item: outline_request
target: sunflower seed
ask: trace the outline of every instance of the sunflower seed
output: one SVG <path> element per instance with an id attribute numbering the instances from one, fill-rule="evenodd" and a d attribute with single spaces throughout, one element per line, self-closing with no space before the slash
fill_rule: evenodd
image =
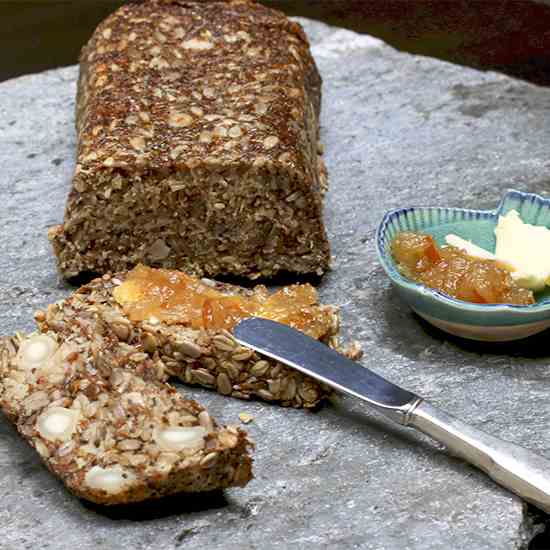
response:
<path id="1" fill-rule="evenodd" d="M 274 397 L 272 393 L 267 390 L 263 389 L 261 389 L 256 392 L 259 397 L 265 400 L 269 401 L 273 401 L 274 399 Z"/>
<path id="2" fill-rule="evenodd" d="M 203 351 L 200 346 L 194 343 L 187 340 L 176 340 L 173 345 L 176 351 L 178 351 L 183 354 L 195 359 L 201 356 Z"/>
<path id="3" fill-rule="evenodd" d="M 193 379 L 200 384 L 210 386 L 214 386 L 216 380 L 214 376 L 209 372 L 204 369 L 201 368 L 192 370 Z"/>
<path id="4" fill-rule="evenodd" d="M 237 344 L 234 339 L 224 334 L 218 334 L 214 336 L 212 341 L 216 349 L 222 351 L 231 352 L 236 348 Z"/>
<path id="5" fill-rule="evenodd" d="M 219 392 L 223 394 L 224 395 L 228 395 L 231 393 L 232 389 L 232 385 L 230 380 L 226 373 L 220 373 L 217 378 L 217 384 Z"/>
<path id="6" fill-rule="evenodd" d="M 142 345 L 144 350 L 149 353 L 152 353 L 156 351 L 158 344 L 156 337 L 152 334 L 150 333 L 146 333 L 142 340 Z"/>
<path id="7" fill-rule="evenodd" d="M 264 360 L 260 360 L 253 365 L 251 369 L 251 373 L 257 377 L 261 377 L 265 375 L 269 369 L 270 366 L 268 362 Z"/>

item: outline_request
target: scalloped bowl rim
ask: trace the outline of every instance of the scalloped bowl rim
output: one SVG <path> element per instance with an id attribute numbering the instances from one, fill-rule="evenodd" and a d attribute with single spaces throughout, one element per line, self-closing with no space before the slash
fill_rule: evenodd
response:
<path id="1" fill-rule="evenodd" d="M 507 198 L 513 196 L 522 200 L 530 200 L 542 203 L 550 208 L 550 199 L 546 199 L 538 194 L 528 193 L 510 189 L 501 200 L 496 209 L 490 210 L 484 210 L 435 206 L 416 206 L 394 209 L 385 213 L 377 229 L 375 239 L 378 258 L 387 274 L 394 283 L 411 291 L 428 297 L 452 307 L 470 311 L 484 313 L 489 312 L 513 313 L 525 316 L 550 310 L 550 298 L 530 305 L 498 304 L 476 304 L 456 299 L 440 291 L 412 281 L 401 274 L 393 261 L 387 262 L 383 241 L 388 223 L 398 216 L 416 210 L 450 211 L 467 213 L 479 215 L 484 218 L 495 218 L 503 206 Z"/>

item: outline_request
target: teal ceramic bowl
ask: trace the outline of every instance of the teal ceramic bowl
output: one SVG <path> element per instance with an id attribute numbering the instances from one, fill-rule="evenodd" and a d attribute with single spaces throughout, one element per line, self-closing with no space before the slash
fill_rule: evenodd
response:
<path id="1" fill-rule="evenodd" d="M 417 231 L 431 234 L 440 246 L 445 244 L 445 236 L 453 233 L 489 251 L 494 251 L 496 242 L 494 232 L 499 216 L 513 209 L 517 210 L 525 223 L 550 227 L 550 200 L 537 195 L 510 190 L 495 210 L 475 210 L 439 207 L 410 207 L 387 212 L 379 225 L 376 236 L 377 252 L 382 265 L 401 297 L 420 316 L 444 331 L 465 338 L 486 341 L 506 341 L 520 339 L 542 331 L 550 326 L 550 288 L 535 295 L 536 304 L 521 306 L 506 304 L 474 304 L 455 299 L 438 291 L 412 281 L 401 275 L 391 255 L 391 242 L 397 233 L 403 231 Z"/>

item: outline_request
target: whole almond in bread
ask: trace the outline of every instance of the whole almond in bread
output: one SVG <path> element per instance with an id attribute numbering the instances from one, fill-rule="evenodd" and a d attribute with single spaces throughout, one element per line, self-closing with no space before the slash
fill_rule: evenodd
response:
<path id="1" fill-rule="evenodd" d="M 65 338 L 52 332 L 26 337 L 20 335 L 0 340 L 0 408 L 30 445 L 36 450 L 52 473 L 60 478 L 67 488 L 80 498 L 106 505 L 130 503 L 181 492 L 193 492 L 245 485 L 252 478 L 250 450 L 251 444 L 244 431 L 236 427 L 220 427 L 198 403 L 185 398 L 172 387 L 156 379 L 154 360 L 136 352 L 129 354 L 104 337 L 89 338 L 75 332 Z"/>

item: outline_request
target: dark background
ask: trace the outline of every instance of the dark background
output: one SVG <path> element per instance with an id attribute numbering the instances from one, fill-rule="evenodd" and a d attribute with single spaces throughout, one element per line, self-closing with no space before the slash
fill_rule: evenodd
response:
<path id="1" fill-rule="evenodd" d="M 281 9 L 290 15 L 305 16 L 379 37 L 396 48 L 413 53 L 418 53 L 477 68 L 497 70 L 545 86 L 550 85 L 550 0 L 546 0 L 548 5 L 529 0 L 265 0 L 265 4 Z M 22 75 L 76 63 L 81 46 L 89 37 L 97 24 L 123 2 L 110 0 L 38 1 L 0 1 L 0 81 Z M 531 550 L 550 549 L 550 534 L 538 535 L 530 546 Z"/>
<path id="2" fill-rule="evenodd" d="M 492 68 L 541 84 L 550 85 L 550 6 L 530 0 L 265 0 L 264 3 L 281 9 L 290 15 L 302 15 L 376 36 L 402 50 L 427 55 L 478 68 Z M 0 80 L 46 69 L 76 63 L 81 45 L 88 39 L 97 23 L 124 2 L 112 0 L 71 0 L 0 1 Z"/>

